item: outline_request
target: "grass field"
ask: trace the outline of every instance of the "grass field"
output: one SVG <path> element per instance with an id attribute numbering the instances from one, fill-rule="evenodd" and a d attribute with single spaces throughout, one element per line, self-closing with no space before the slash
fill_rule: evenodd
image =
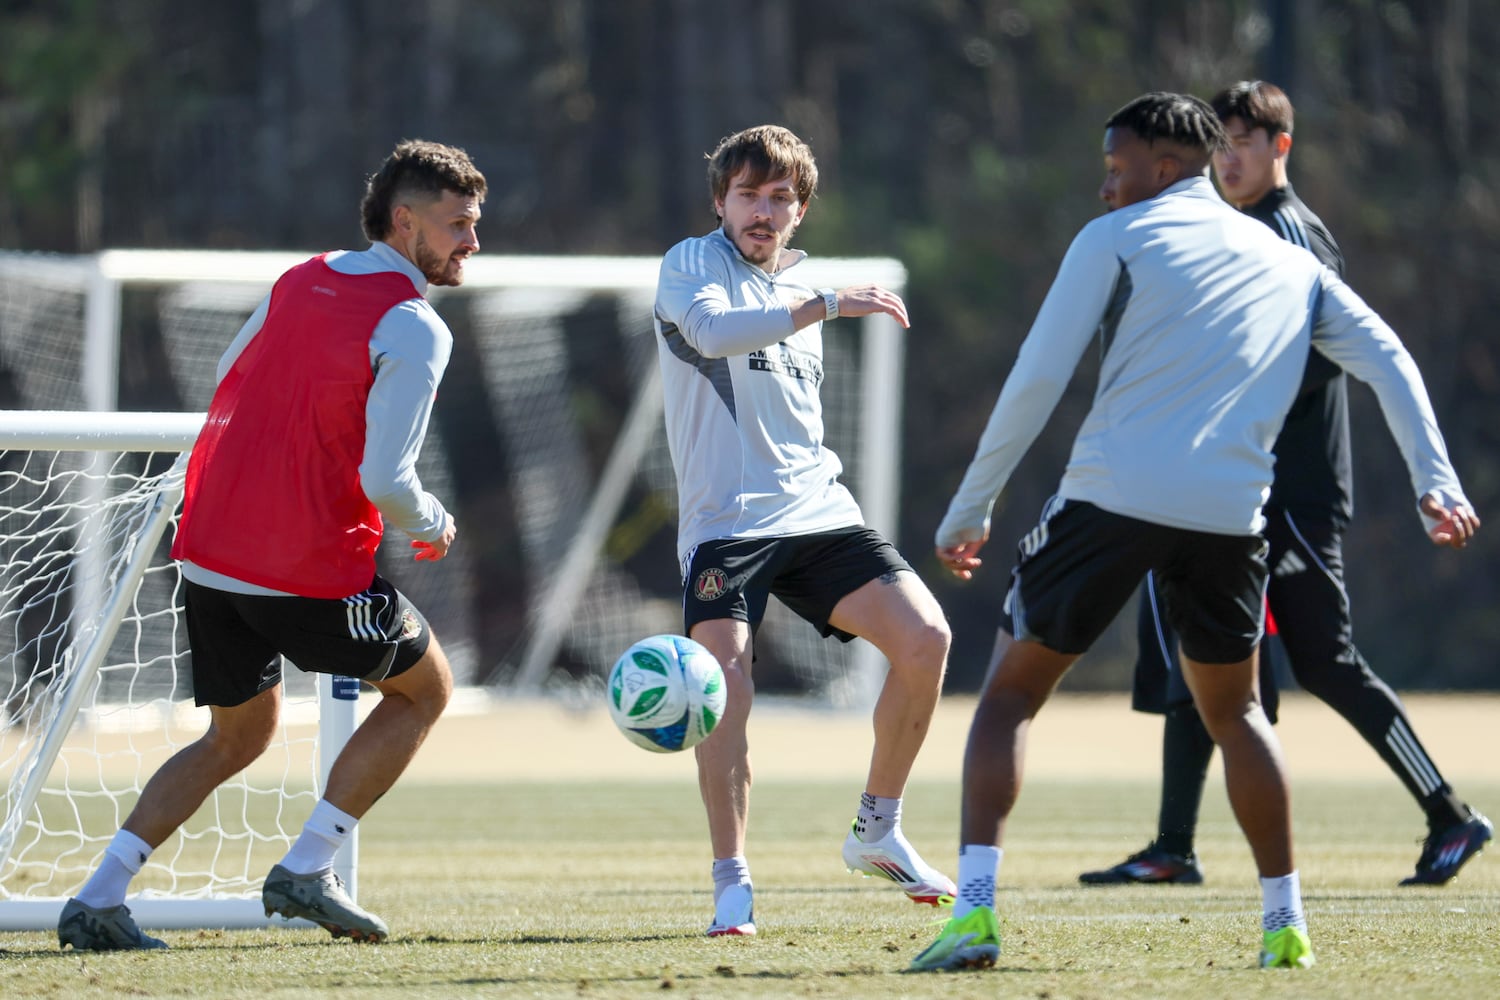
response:
<path id="1" fill-rule="evenodd" d="M 999 887 L 1004 949 L 998 969 L 984 973 L 909 976 L 900 970 L 937 933 L 936 912 L 910 905 L 893 887 L 844 874 L 837 851 L 859 792 L 867 720 L 767 705 L 751 723 L 758 770 L 750 842 L 761 934 L 755 939 L 703 939 L 711 912 L 710 857 L 690 759 L 651 756 L 626 745 L 598 713 L 572 714 L 552 706 L 520 706 L 446 720 L 408 776 L 362 823 L 360 901 L 388 919 L 393 939 L 377 947 L 330 941 L 321 930 L 167 931 L 167 953 L 94 955 L 59 952 L 52 933 L 0 933 L 0 997 L 186 996 L 535 997 L 1192 997 L 1500 997 L 1500 849 L 1474 862 L 1447 888 L 1396 888 L 1416 858 L 1421 815 L 1368 749 L 1322 705 L 1294 698 L 1284 705 L 1280 731 L 1292 764 L 1299 857 L 1318 966 L 1297 972 L 1257 970 L 1259 896 L 1247 850 L 1230 816 L 1216 768 L 1207 795 L 1198 848 L 1209 881 L 1203 887 L 1082 888 L 1077 872 L 1116 861 L 1148 840 L 1154 820 L 1159 720 L 1130 714 L 1119 697 L 1072 697 L 1049 706 L 1034 731 L 1028 784 L 1012 823 Z M 1500 774 L 1488 745 L 1500 698 L 1411 698 L 1415 725 L 1450 778 L 1477 807 L 1500 814 Z M 951 870 L 956 843 L 957 769 L 971 705 L 957 700 L 944 708 L 908 793 L 905 826 L 931 861 Z"/>

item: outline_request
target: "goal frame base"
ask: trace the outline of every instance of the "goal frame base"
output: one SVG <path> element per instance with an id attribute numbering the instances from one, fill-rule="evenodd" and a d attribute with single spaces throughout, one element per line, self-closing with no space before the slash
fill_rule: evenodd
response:
<path id="1" fill-rule="evenodd" d="M 310 928 L 317 925 L 300 918 L 290 919 L 277 915 L 267 916 L 259 897 L 230 897 L 176 898 L 145 893 L 125 899 L 125 904 L 138 925 L 145 929 L 164 930 L 215 929 L 250 929 L 274 927 Z M 67 899 L 59 897 L 26 898 L 0 900 L 0 931 L 34 931 L 55 928 Z"/>

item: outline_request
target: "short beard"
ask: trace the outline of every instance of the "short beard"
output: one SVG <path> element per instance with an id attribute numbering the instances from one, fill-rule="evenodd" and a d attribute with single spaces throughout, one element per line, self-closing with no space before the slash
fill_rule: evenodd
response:
<path id="1" fill-rule="evenodd" d="M 457 286 L 463 282 L 462 270 L 452 276 L 448 275 L 450 259 L 441 258 L 428 247 L 423 236 L 419 234 L 413 249 L 414 262 L 430 284 L 441 286 Z"/>
<path id="2" fill-rule="evenodd" d="M 751 257 L 739 243 L 737 239 L 752 227 L 747 227 L 747 229 L 735 231 L 726 231 L 737 248 L 745 259 L 758 266 L 774 264 L 779 258 L 780 254 L 784 248 L 784 242 L 775 231 L 770 231 L 774 241 L 769 247 L 768 256 L 763 260 Z M 754 250 L 759 248 L 752 244 Z"/>

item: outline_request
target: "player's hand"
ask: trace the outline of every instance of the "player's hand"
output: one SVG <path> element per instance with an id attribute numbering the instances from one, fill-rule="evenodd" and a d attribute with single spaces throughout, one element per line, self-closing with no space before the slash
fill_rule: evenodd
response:
<path id="1" fill-rule="evenodd" d="M 450 513 L 447 517 L 443 533 L 436 539 L 429 541 L 412 540 L 411 545 L 415 552 L 412 558 L 416 561 L 438 561 L 445 557 L 456 535 L 456 525 Z"/>
<path id="2" fill-rule="evenodd" d="M 840 317 L 858 317 L 884 313 L 896 319 L 903 328 L 909 328 L 910 324 L 905 304 L 899 295 L 877 285 L 870 284 L 845 287 L 837 291 Z"/>
<path id="3" fill-rule="evenodd" d="M 935 548 L 937 557 L 950 572 L 959 579 L 966 580 L 972 579 L 973 574 L 982 564 L 982 560 L 978 558 L 977 554 L 984 544 L 984 539 L 962 543 L 954 546 L 940 547 Z"/>
<path id="4" fill-rule="evenodd" d="M 1475 512 L 1465 504 L 1457 504 L 1451 509 L 1444 506 L 1434 493 L 1422 497 L 1420 507 L 1425 515 L 1438 523 L 1428 531 L 1433 544 L 1461 549 L 1474 537 L 1480 524 L 1480 520 Z"/>

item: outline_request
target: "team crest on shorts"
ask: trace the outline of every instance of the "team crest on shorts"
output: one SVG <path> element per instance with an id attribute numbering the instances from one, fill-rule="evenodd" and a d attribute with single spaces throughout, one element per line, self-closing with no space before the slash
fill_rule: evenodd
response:
<path id="1" fill-rule="evenodd" d="M 716 600 L 724 594 L 728 586 L 727 575 L 720 568 L 710 568 L 702 571 L 695 580 L 694 587 L 694 594 L 697 599 L 706 602 Z"/>
<path id="2" fill-rule="evenodd" d="M 414 611 L 409 608 L 403 610 L 401 623 L 400 640 L 409 640 L 414 639 L 422 633 L 422 626 Z"/>

